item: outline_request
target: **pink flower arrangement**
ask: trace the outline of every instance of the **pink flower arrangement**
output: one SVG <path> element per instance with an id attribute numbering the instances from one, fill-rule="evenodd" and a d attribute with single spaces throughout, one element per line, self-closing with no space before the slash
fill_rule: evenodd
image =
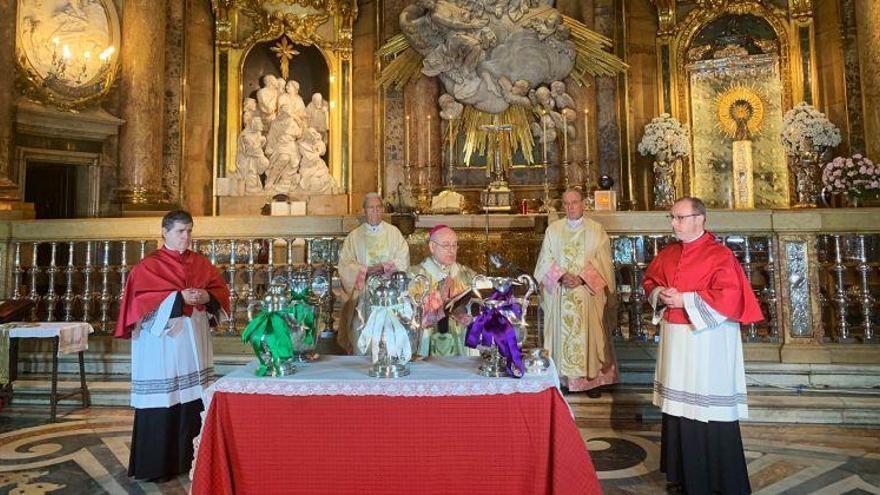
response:
<path id="1" fill-rule="evenodd" d="M 866 157 L 858 154 L 849 157 L 838 157 L 823 167 L 822 182 L 825 190 L 834 193 L 860 194 L 870 193 L 877 194 L 880 190 L 880 164 L 876 164 Z"/>

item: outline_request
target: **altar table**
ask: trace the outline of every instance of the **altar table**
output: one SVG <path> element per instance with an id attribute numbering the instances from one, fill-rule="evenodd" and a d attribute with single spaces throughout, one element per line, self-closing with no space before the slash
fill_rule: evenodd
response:
<path id="1" fill-rule="evenodd" d="M 528 376 L 522 379 L 483 377 L 477 374 L 478 358 L 431 359 L 411 365 L 411 375 L 396 379 L 378 379 L 367 376 L 368 358 L 353 356 L 323 356 L 320 361 L 303 365 L 296 374 L 282 378 L 254 377 L 256 361 L 218 380 L 206 392 L 206 411 L 202 431 L 196 442 L 192 494 L 271 494 L 292 493 L 315 494 L 584 494 L 602 492 L 583 439 L 559 390 L 554 368 L 546 377 Z"/>

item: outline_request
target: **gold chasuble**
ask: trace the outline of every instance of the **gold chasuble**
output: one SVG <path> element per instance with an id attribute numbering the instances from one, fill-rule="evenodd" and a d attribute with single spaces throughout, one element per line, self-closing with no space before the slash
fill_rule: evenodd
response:
<path id="1" fill-rule="evenodd" d="M 455 310 L 446 319 L 448 332 L 441 334 L 438 328 L 438 319 L 443 318 L 443 314 L 430 315 L 427 319 L 428 326 L 424 330 L 419 347 L 418 354 L 422 356 L 455 356 L 478 355 L 478 350 L 465 348 L 464 341 L 467 325 L 460 324 L 453 315 L 466 315 L 465 310 L 460 308 Z M 476 273 L 471 269 L 458 263 L 446 266 L 440 264 L 430 256 L 421 263 L 410 268 L 411 276 L 422 275 L 430 279 L 430 297 L 440 302 L 439 290 L 445 279 L 451 277 L 453 282 L 451 293 L 453 297 L 470 288 L 474 277 Z"/>
<path id="2" fill-rule="evenodd" d="M 535 278 L 543 285 L 543 300 L 545 345 L 556 363 L 562 382 L 572 391 L 580 391 L 618 382 L 618 371 L 609 332 L 615 313 L 610 307 L 606 314 L 606 306 L 614 305 L 615 283 L 609 238 L 600 224 L 584 217 L 574 222 L 564 218 L 554 222 L 547 228 L 535 272 Z M 566 272 L 580 277 L 585 283 L 571 289 L 565 288 L 560 279 Z"/>
<path id="3" fill-rule="evenodd" d="M 364 286 L 368 267 L 378 264 L 386 264 L 386 272 L 405 271 L 409 268 L 409 248 L 403 236 L 397 228 L 383 221 L 374 227 L 364 223 L 355 229 L 345 238 L 339 255 L 338 270 L 343 292 L 343 303 L 338 338 L 340 346 L 348 352 L 353 354 L 357 340 L 356 330 L 362 323 L 356 315 L 356 309 Z"/>

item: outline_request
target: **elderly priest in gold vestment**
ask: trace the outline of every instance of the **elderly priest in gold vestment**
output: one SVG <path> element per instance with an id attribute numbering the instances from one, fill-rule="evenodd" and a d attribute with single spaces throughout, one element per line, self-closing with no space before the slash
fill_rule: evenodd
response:
<path id="1" fill-rule="evenodd" d="M 572 391 L 587 391 L 592 396 L 598 396 L 597 387 L 618 382 L 618 372 L 605 311 L 606 305 L 616 292 L 609 237 L 600 224 L 584 216 L 583 199 L 580 190 L 572 189 L 565 192 L 562 198 L 567 217 L 550 224 L 546 231 L 534 276 L 543 286 L 543 299 L 545 342 L 557 366 L 562 384 Z M 613 311 L 609 311 L 608 317 L 613 317 Z"/>
<path id="2" fill-rule="evenodd" d="M 409 247 L 400 231 L 392 225 L 380 219 L 384 208 L 383 199 L 376 193 L 369 193 L 364 197 L 363 206 L 366 222 L 351 231 L 345 239 L 339 254 L 338 271 L 344 293 L 341 324 L 339 328 L 338 339 L 340 346 L 348 352 L 353 353 L 356 348 L 357 337 L 356 330 L 362 323 L 355 312 L 367 278 L 369 275 L 386 274 L 409 270 Z"/>

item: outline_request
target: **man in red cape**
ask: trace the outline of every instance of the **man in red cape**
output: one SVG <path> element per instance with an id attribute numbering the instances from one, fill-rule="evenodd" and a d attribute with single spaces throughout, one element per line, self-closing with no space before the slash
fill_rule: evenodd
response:
<path id="1" fill-rule="evenodd" d="M 703 201 L 686 196 L 675 203 L 669 216 L 678 242 L 669 245 L 658 254 L 645 272 L 643 286 L 654 309 L 654 324 L 660 323 L 661 336 L 656 365 L 653 403 L 662 409 L 661 468 L 672 486 L 689 494 L 713 493 L 742 494 L 751 492 L 738 421 L 748 415 L 740 325 L 763 320 L 762 312 L 750 284 L 734 254 L 704 229 L 707 212 Z"/>
<path id="2" fill-rule="evenodd" d="M 129 476 L 145 481 L 162 482 L 189 471 L 193 456 L 193 439 L 199 432 L 203 407 L 202 391 L 213 373 L 212 342 L 209 327 L 217 324 L 229 310 L 229 291 L 222 276 L 206 257 L 188 249 L 193 226 L 193 218 L 186 211 L 171 211 L 162 220 L 163 246 L 149 255 L 133 268 L 126 282 L 114 336 L 131 340 L 132 366 L 131 405 L 136 409 L 129 461 Z"/>

